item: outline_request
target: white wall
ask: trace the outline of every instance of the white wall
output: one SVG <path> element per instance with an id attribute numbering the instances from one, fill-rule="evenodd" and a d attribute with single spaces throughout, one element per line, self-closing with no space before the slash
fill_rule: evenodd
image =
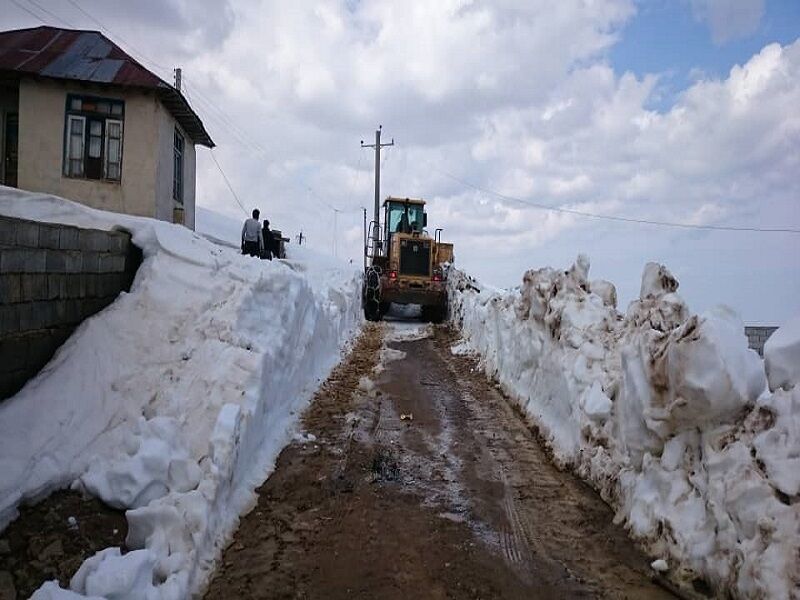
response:
<path id="1" fill-rule="evenodd" d="M 195 226 L 196 157 L 194 144 L 155 95 L 149 92 L 113 89 L 76 83 L 23 80 L 19 90 L 19 188 L 27 190 L 54 194 L 105 210 L 153 217 L 169 222 L 173 222 L 173 209 L 181 205 L 172 198 L 173 174 L 173 136 L 176 126 L 184 136 L 184 224 L 193 230 Z M 122 172 L 121 182 L 71 178 L 63 176 L 63 163 L 66 99 L 68 93 L 83 94 L 125 100 Z M 0 94 L 0 112 L 4 100 Z"/>
<path id="2" fill-rule="evenodd" d="M 159 134 L 158 157 L 156 180 L 156 218 L 168 221 L 173 221 L 173 209 L 182 205 L 174 200 L 172 194 L 173 188 L 174 166 L 173 159 L 174 129 L 178 129 L 184 137 L 185 142 L 184 151 L 184 175 L 183 206 L 185 213 L 185 225 L 191 229 L 195 228 L 196 157 L 195 147 L 191 139 L 164 107 L 160 106 L 157 118 Z"/>
<path id="3" fill-rule="evenodd" d="M 155 216 L 155 186 L 157 153 L 153 151 L 158 145 L 157 113 L 163 108 L 154 94 L 129 90 L 115 90 L 75 83 L 24 80 L 20 83 L 19 100 L 19 188 L 27 190 L 54 194 L 83 203 L 96 208 L 136 215 Z M 120 182 L 71 178 L 63 176 L 63 156 L 65 124 L 66 98 L 68 93 L 97 95 L 103 97 L 123 99 L 125 103 L 123 142 L 122 175 Z"/>

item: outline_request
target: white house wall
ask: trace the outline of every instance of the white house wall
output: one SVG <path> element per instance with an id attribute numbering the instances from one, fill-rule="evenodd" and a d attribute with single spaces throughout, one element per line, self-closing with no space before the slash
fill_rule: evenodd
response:
<path id="1" fill-rule="evenodd" d="M 174 146 L 174 132 L 177 127 L 184 137 L 184 187 L 183 194 L 184 224 L 192 230 L 195 226 L 196 154 L 194 144 L 189 137 L 172 116 L 163 106 L 159 105 L 158 118 L 159 139 L 156 178 L 156 218 L 168 221 L 173 221 L 173 209 L 182 205 L 173 199 L 173 188 L 174 166 L 173 156 Z"/>
<path id="2" fill-rule="evenodd" d="M 19 153 L 18 184 L 21 189 L 58 195 L 101 209 L 143 216 L 156 216 L 156 168 L 161 140 L 159 125 L 161 112 L 165 112 L 159 100 L 152 94 L 134 91 L 123 92 L 74 83 L 22 80 L 19 91 Z M 121 99 L 125 101 L 121 182 L 68 178 L 63 175 L 63 157 L 67 93 L 79 94 Z M 168 163 L 171 172 L 171 153 Z"/>

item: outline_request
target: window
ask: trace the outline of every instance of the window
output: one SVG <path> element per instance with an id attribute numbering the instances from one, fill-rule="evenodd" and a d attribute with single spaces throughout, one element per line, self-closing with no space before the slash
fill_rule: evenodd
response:
<path id="1" fill-rule="evenodd" d="M 64 174 L 69 177 L 116 181 L 121 181 L 121 170 L 123 135 L 124 101 L 81 96 L 70 94 L 67 98 L 65 132 Z"/>
<path id="2" fill-rule="evenodd" d="M 421 231 L 424 225 L 423 206 L 416 204 L 409 204 L 398 202 L 391 202 L 389 206 L 389 231 L 393 233 L 399 231 L 403 217 L 407 209 L 408 227 L 416 231 Z"/>
<path id="3" fill-rule="evenodd" d="M 179 203 L 183 204 L 183 176 L 184 136 L 175 128 L 174 135 L 174 166 L 173 189 L 173 198 Z"/>
<path id="4" fill-rule="evenodd" d="M 65 162 L 65 174 L 74 177 L 83 177 L 84 153 L 85 125 L 85 118 L 77 116 L 67 115 L 67 156 Z"/>
<path id="5" fill-rule="evenodd" d="M 105 161 L 105 176 L 107 179 L 120 180 L 121 174 L 122 127 L 123 127 L 122 121 L 109 119 L 106 122 L 106 138 Z"/>

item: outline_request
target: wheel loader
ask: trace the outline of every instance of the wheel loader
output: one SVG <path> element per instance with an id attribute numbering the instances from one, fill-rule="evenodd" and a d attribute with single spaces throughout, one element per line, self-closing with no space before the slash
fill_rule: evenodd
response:
<path id="1" fill-rule="evenodd" d="M 365 319 L 379 322 L 388 311 L 392 303 L 421 305 L 422 320 L 440 323 L 447 316 L 447 292 L 446 288 L 447 266 L 454 261 L 453 244 L 441 242 L 441 229 L 436 229 L 433 238 L 428 234 L 425 201 L 421 199 L 389 197 L 383 202 L 383 224 L 373 221 L 367 228 L 365 223 L 365 271 L 362 300 Z"/>

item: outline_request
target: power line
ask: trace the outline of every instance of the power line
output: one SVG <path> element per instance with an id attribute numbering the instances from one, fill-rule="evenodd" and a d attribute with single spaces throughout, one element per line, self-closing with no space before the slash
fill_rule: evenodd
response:
<path id="1" fill-rule="evenodd" d="M 221 166 L 217 160 L 215 156 L 212 148 L 208 150 L 213 161 L 219 170 L 228 188 L 231 192 L 234 198 L 239 206 L 242 210 L 246 217 L 248 216 L 248 212 L 240 200 L 233 188 L 229 180 Z"/>
<path id="2" fill-rule="evenodd" d="M 36 14 L 20 3 L 16 0 L 11 0 L 12 3 L 20 9 L 24 11 L 33 17 L 38 21 L 44 24 L 47 24 L 44 20 L 40 15 Z"/>
<path id="3" fill-rule="evenodd" d="M 81 7 L 76 0 L 68 0 L 69 3 L 98 26 L 105 32 L 115 39 L 120 41 L 128 47 L 132 54 L 138 55 L 143 62 L 147 62 L 154 66 L 169 73 L 170 68 L 160 64 L 150 58 L 144 53 L 123 37 L 117 34 L 107 27 L 93 15 Z M 32 2 L 33 0 L 28 0 Z"/>
<path id="4" fill-rule="evenodd" d="M 253 151 L 257 149 L 240 136 L 237 129 L 231 124 L 224 121 L 214 113 L 210 111 L 208 104 L 200 97 L 199 92 L 195 89 L 191 99 L 192 103 L 196 103 L 197 106 L 202 105 L 207 112 L 207 117 L 211 119 L 237 143 L 244 147 L 248 150 Z M 183 81 L 183 88 L 188 97 L 190 92 L 188 82 L 184 74 Z"/>
<path id="5" fill-rule="evenodd" d="M 28 0 L 29 3 L 36 7 L 43 12 L 58 21 L 71 28 L 76 28 L 68 21 L 60 17 L 42 6 L 34 0 Z"/>
<path id="6" fill-rule="evenodd" d="M 213 100 L 211 100 L 196 87 L 193 87 L 193 98 L 205 107 L 210 117 L 223 126 L 239 144 L 253 151 L 261 153 L 262 155 L 267 156 L 267 151 L 261 146 L 246 135 L 224 112 L 217 108 Z M 184 88 L 188 90 L 188 79 L 184 73 L 183 81 Z"/>
<path id="7" fill-rule="evenodd" d="M 248 138 L 243 130 L 230 120 L 225 113 L 216 107 L 214 101 L 210 99 L 198 89 L 195 88 L 194 100 L 203 104 L 208 111 L 214 112 L 218 122 L 222 124 L 224 129 L 229 130 L 239 143 L 266 155 L 265 149 Z M 172 69 L 158 63 L 126 39 L 110 29 L 89 12 L 82 8 L 76 0 L 67 0 L 74 7 L 114 39 L 120 41 L 126 45 L 131 53 L 144 63 L 168 73 Z M 184 73 L 184 89 L 188 91 L 188 78 Z"/>
<path id="8" fill-rule="evenodd" d="M 490 195 L 509 201 L 520 203 L 537 209 L 574 215 L 583 217 L 639 224 L 702 230 L 745 232 L 780 233 L 800 233 L 800 229 L 788 228 L 764 228 L 733 226 L 704 225 L 652 220 L 610 215 L 604 215 L 560 207 L 551 206 L 502 194 L 493 190 L 484 188 L 465 181 L 446 171 L 433 166 L 434 170 L 459 183 L 482 193 Z"/>
<path id="9" fill-rule="evenodd" d="M 223 129 L 229 131 L 238 143 L 265 156 L 269 155 L 264 147 L 248 135 L 245 130 L 241 128 L 228 117 L 225 112 L 217 107 L 215 101 L 206 96 L 201 90 L 195 87 L 194 100 L 202 104 L 213 115 L 209 115 L 223 125 Z M 123 37 L 118 35 L 81 6 L 76 0 L 67 0 L 75 8 L 92 21 L 111 37 L 124 43 L 140 61 L 169 73 L 171 69 L 155 61 Z M 184 72 L 184 89 L 188 89 L 188 78 Z"/>

